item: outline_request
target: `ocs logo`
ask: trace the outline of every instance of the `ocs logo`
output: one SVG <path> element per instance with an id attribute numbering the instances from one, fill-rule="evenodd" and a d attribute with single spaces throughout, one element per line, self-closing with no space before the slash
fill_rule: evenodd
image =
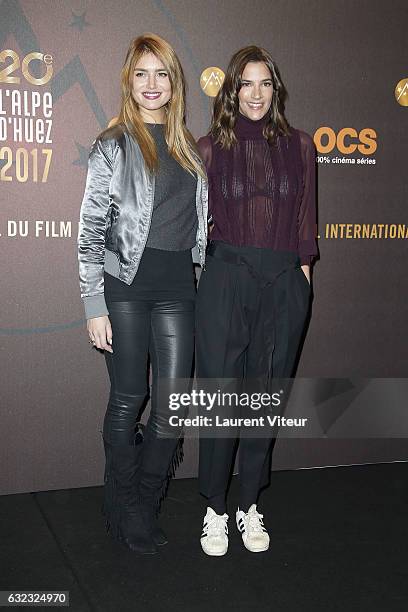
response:
<path id="1" fill-rule="evenodd" d="M 343 128 L 336 133 L 331 127 L 319 127 L 314 134 L 314 142 L 319 153 L 330 153 L 336 148 L 341 154 L 351 154 L 357 151 L 361 154 L 366 155 L 372 155 L 377 150 L 377 135 L 374 129 L 370 128 L 363 128 L 358 132 L 352 127 Z"/>

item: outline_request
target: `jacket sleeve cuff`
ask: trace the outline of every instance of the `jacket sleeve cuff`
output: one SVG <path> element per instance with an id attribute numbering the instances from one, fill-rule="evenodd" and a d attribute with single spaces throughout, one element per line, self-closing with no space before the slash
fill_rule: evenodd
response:
<path id="1" fill-rule="evenodd" d="M 194 264 L 200 264 L 200 258 L 198 248 L 196 244 L 191 250 L 192 256 L 192 260 Z"/>
<path id="2" fill-rule="evenodd" d="M 301 256 L 300 259 L 300 265 L 306 265 L 310 266 L 311 265 L 311 261 L 312 257 L 310 256 Z"/>
<path id="3" fill-rule="evenodd" d="M 99 295 L 91 296 L 83 298 L 86 319 L 89 319 L 102 316 L 109 315 L 104 296 L 105 295 Z"/>

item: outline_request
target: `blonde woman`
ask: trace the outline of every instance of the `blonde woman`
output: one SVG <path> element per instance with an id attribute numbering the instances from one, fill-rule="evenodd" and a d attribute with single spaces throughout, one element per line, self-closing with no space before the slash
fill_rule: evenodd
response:
<path id="1" fill-rule="evenodd" d="M 178 460 L 179 434 L 166 436 L 166 417 L 160 410 L 158 399 L 159 379 L 190 378 L 194 347 L 194 313 L 195 291 L 192 254 L 198 254 L 198 263 L 204 264 L 206 243 L 207 193 L 206 175 L 195 149 L 195 144 L 185 125 L 185 83 L 181 65 L 172 47 L 156 34 L 147 33 L 136 38 L 130 45 L 121 74 L 122 96 L 120 112 L 115 124 L 98 136 L 91 149 L 85 193 L 82 204 L 78 242 L 81 295 L 84 302 L 90 343 L 104 352 L 111 384 L 111 390 L 103 427 L 103 437 L 106 456 L 104 510 L 108 531 L 134 551 L 152 554 L 168 540 L 157 522 L 158 505 L 172 471 Z M 152 366 L 151 413 L 144 432 L 138 421 L 147 396 L 147 371 L 148 355 Z"/>

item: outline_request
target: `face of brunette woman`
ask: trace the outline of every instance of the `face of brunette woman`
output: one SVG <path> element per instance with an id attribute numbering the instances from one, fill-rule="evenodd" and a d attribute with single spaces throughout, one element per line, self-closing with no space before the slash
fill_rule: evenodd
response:
<path id="1" fill-rule="evenodd" d="M 165 123 L 166 117 L 165 106 L 171 97 L 171 86 L 168 73 L 163 64 L 153 53 L 149 52 L 141 56 L 136 64 L 134 71 L 133 78 L 132 96 L 139 106 L 139 110 L 144 121 L 150 123 Z"/>
<path id="2" fill-rule="evenodd" d="M 273 92 L 273 84 L 270 71 L 264 62 L 248 62 L 243 71 L 241 77 L 242 84 L 238 94 L 240 112 L 251 120 L 260 120 L 268 111 L 271 104 Z"/>

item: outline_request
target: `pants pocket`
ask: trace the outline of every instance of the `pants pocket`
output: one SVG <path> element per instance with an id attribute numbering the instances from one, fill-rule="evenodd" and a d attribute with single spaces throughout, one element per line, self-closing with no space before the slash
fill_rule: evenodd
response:
<path id="1" fill-rule="evenodd" d="M 301 268 L 296 268 L 295 272 L 297 279 L 296 281 L 298 286 L 297 289 L 297 293 L 300 294 L 300 301 L 301 309 L 305 309 L 308 310 L 310 302 L 311 296 L 311 287 L 304 273 Z"/>
<path id="2" fill-rule="evenodd" d="M 301 268 L 297 268 L 298 276 L 300 276 L 301 280 L 301 284 L 302 284 L 304 289 L 306 289 L 308 294 L 310 294 L 311 288 L 310 284 L 306 276 Z"/>

